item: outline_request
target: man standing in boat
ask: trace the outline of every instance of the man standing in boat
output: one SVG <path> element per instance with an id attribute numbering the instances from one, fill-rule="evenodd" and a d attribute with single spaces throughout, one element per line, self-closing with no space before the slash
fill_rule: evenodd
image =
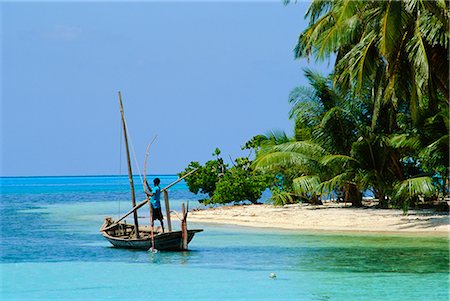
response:
<path id="1" fill-rule="evenodd" d="M 160 182 L 160 178 L 156 178 L 153 180 L 154 186 L 154 192 L 149 186 L 147 181 L 145 181 L 146 185 L 150 192 L 146 191 L 147 195 L 151 197 L 150 202 L 152 209 L 152 215 L 151 224 L 152 228 L 154 225 L 154 221 L 159 219 L 162 229 L 164 233 L 163 215 L 162 215 L 160 199 L 161 194 L 161 190 L 159 186 Z"/>

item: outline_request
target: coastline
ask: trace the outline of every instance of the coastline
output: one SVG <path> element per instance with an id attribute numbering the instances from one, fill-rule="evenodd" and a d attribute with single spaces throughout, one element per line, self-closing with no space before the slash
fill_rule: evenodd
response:
<path id="1" fill-rule="evenodd" d="M 432 236 L 449 237 L 450 231 L 449 213 L 437 213 L 430 210 L 410 210 L 406 216 L 401 210 L 395 209 L 353 208 L 341 204 L 329 203 L 322 205 L 298 204 L 281 206 L 265 205 L 226 206 L 190 211 L 188 222 L 231 225 L 258 228 L 266 228 L 307 232 L 335 233 L 411 235 L 416 236 Z"/>

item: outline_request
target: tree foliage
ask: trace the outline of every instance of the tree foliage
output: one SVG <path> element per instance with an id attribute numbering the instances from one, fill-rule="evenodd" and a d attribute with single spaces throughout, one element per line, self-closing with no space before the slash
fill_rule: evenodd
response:
<path id="1" fill-rule="evenodd" d="M 289 117 L 295 122 L 294 135 L 290 137 L 283 132 L 272 132 L 254 137 L 243 147 L 255 151 L 256 161 L 236 162 L 230 169 L 220 161 L 220 151 L 215 151 L 216 160 L 208 161 L 204 167 L 193 161 L 186 170 L 199 166 L 199 172 L 187 181 L 191 191 L 208 193 L 212 202 L 225 203 L 246 199 L 254 202 L 262 190 L 270 184 L 273 203 L 282 204 L 306 200 L 317 204 L 323 196 L 336 195 L 355 206 L 361 206 L 363 193 L 370 190 L 383 208 L 393 206 L 406 209 L 422 201 L 436 199 L 449 196 L 449 28 L 450 14 L 448 1 L 402 0 L 370 1 L 338 0 L 313 0 L 306 14 L 310 25 L 300 34 L 294 51 L 296 58 L 314 58 L 318 60 L 336 57 L 332 75 L 324 76 L 309 69 L 304 70 L 309 86 L 296 88 L 289 94 L 289 101 L 292 106 Z"/>
<path id="2" fill-rule="evenodd" d="M 215 159 L 206 162 L 204 166 L 196 162 L 191 162 L 185 170 L 179 174 L 180 177 L 198 167 L 198 170 L 193 174 L 185 179 L 190 191 L 196 194 L 201 193 L 206 194 L 210 197 L 201 201 L 206 204 L 218 204 L 237 203 L 243 201 L 249 201 L 255 204 L 260 199 L 263 191 L 268 188 L 272 177 L 265 174 L 260 171 L 256 171 L 251 167 L 252 161 L 246 157 L 238 158 L 233 162 L 233 166 L 229 168 L 228 164 L 224 164 L 223 160 L 220 156 L 220 150 L 216 149 L 214 153 Z"/>
<path id="3" fill-rule="evenodd" d="M 206 162 L 203 167 L 199 162 L 191 162 L 185 170 L 179 174 L 180 177 L 197 168 L 197 171 L 185 179 L 190 191 L 195 194 L 201 193 L 202 194 L 206 194 L 210 197 L 212 197 L 216 189 L 216 185 L 218 182 L 223 171 L 227 169 L 227 165 L 224 164 L 218 160 L 211 160 Z"/>
<path id="4" fill-rule="evenodd" d="M 308 69 L 304 73 L 310 86 L 294 88 L 288 99 L 292 105 L 290 116 L 295 122 L 294 136 L 280 143 L 259 138 L 255 168 L 275 175 L 283 181 L 275 194 L 280 201 L 304 197 L 314 200 L 330 193 L 341 195 L 355 206 L 361 205 L 362 191 L 371 190 L 382 206 L 397 206 L 405 208 L 416 203 L 420 199 L 432 199 L 448 195 L 449 161 L 448 111 L 449 99 L 449 59 L 448 54 L 450 14 L 447 1 L 383 1 L 313 0 L 306 14 L 309 19 L 308 28 L 301 33 L 294 51 L 297 58 L 310 57 L 321 60 L 334 55 L 336 59 L 333 75 L 325 77 Z"/>
<path id="5" fill-rule="evenodd" d="M 391 0 L 385 1 L 313 0 L 306 14 L 309 19 L 309 27 L 300 34 L 295 51 L 296 57 L 306 57 L 313 56 L 321 60 L 332 54 L 337 56 L 335 65 L 334 82 L 344 88 L 359 92 L 367 81 L 373 83 L 373 91 L 383 103 L 395 108 L 407 101 L 414 115 L 422 95 L 434 100 L 438 88 L 448 101 L 449 76 L 448 67 L 449 14 L 448 1 L 431 1 Z"/>
<path id="6" fill-rule="evenodd" d="M 295 88 L 295 100 L 289 99 L 293 106 L 290 117 L 296 120 L 296 133 L 300 130 L 309 135 L 297 135 L 279 144 L 266 142 L 260 138 L 261 143 L 257 151 L 255 168 L 276 175 L 285 182 L 278 187 L 280 191 L 274 190 L 274 197 L 279 203 L 307 198 L 312 202 L 317 202 L 321 196 L 340 195 L 346 201 L 358 206 L 362 206 L 362 192 L 370 190 L 379 201 L 381 207 L 414 205 L 420 197 L 438 196 L 438 190 L 444 194 L 448 193 L 443 180 L 448 177 L 448 118 L 445 114 L 448 109 L 447 102 L 442 98 L 439 106 L 443 110 L 430 116 L 430 110 L 422 110 L 420 116 L 421 123 L 413 123 L 410 110 L 406 109 L 397 114 L 396 130 L 391 133 L 387 132 L 381 127 L 372 127 L 373 109 L 368 104 L 369 96 L 357 97 L 333 87 L 332 83 L 316 74 L 312 77 L 307 69 L 307 77 L 312 81 L 311 88 Z M 405 183 L 414 183 L 414 194 L 405 194 Z M 316 89 L 326 90 L 321 92 Z"/>

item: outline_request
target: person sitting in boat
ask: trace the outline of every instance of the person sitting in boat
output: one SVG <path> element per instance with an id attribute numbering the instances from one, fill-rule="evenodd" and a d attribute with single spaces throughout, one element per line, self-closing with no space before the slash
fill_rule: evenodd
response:
<path id="1" fill-rule="evenodd" d="M 145 191 L 148 196 L 151 197 L 150 202 L 152 209 L 152 228 L 154 225 L 154 221 L 159 219 L 163 233 L 164 231 L 163 215 L 162 215 L 160 199 L 161 191 L 159 186 L 160 182 L 160 178 L 156 178 L 153 180 L 154 186 L 154 191 L 150 188 L 147 182 L 146 181 L 146 185 L 149 191 Z"/>

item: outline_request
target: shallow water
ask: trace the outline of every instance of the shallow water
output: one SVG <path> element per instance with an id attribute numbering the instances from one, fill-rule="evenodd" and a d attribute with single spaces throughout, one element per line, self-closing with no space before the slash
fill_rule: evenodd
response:
<path id="1" fill-rule="evenodd" d="M 304 300 L 449 300 L 449 238 L 429 237 L 406 237 L 379 235 L 338 235 L 302 233 L 290 231 L 263 230 L 229 226 L 214 226 L 190 223 L 189 228 L 202 227 L 205 231 L 196 235 L 190 246 L 191 252 L 160 252 L 156 253 L 114 249 L 97 231 L 106 215 L 116 217 L 130 208 L 127 177 L 34 177 L 30 178 L 1 178 L 2 199 L 1 204 L 1 296 L 6 300 L 148 300 L 157 298 L 161 300 Z M 182 202 L 190 201 L 190 208 L 196 207 L 198 197 L 190 193 L 183 182 L 171 189 L 170 195 L 173 208 L 179 209 Z M 161 176 L 162 187 L 174 180 L 175 176 Z M 144 209 L 139 212 L 143 223 L 147 223 L 149 213 Z M 269 278 L 270 273 L 276 273 L 276 279 Z M 138 201 L 144 194 L 138 193 Z"/>

